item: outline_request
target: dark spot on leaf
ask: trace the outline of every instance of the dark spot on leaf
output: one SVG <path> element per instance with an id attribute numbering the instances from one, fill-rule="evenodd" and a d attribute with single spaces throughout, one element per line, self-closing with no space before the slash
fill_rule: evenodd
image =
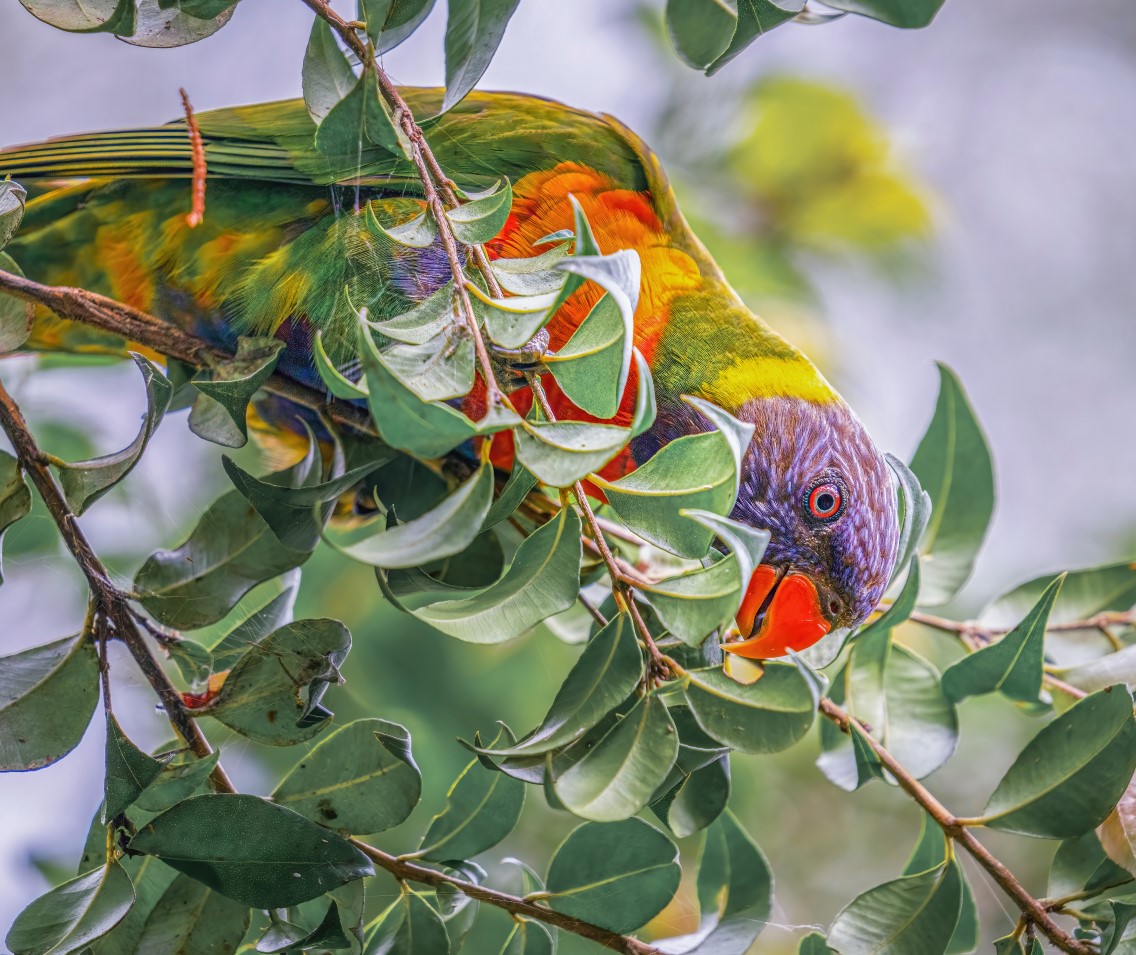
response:
<path id="1" fill-rule="evenodd" d="M 266 718 L 270 723 L 274 723 L 276 719 L 277 715 L 277 710 L 269 710 L 266 714 Z"/>

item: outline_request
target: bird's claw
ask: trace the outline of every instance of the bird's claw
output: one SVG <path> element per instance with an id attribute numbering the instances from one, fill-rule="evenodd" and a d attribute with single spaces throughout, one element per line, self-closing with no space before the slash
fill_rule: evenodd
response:
<path id="1" fill-rule="evenodd" d="M 549 343 L 549 335 L 547 329 L 541 329 L 532 339 L 519 349 L 510 349 L 490 345 L 490 355 L 502 389 L 507 393 L 518 390 L 526 385 L 526 376 L 533 373 L 541 374 L 546 370 L 543 360 L 548 351 Z"/>

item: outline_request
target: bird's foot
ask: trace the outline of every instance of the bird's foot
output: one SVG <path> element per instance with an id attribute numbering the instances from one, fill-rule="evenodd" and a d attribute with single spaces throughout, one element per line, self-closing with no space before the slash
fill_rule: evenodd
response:
<path id="1" fill-rule="evenodd" d="M 531 340 L 519 349 L 508 349 L 490 344 L 490 356 L 502 390 L 508 393 L 518 390 L 526 385 L 526 376 L 533 373 L 542 374 L 546 369 L 543 360 L 548 351 L 549 343 L 549 334 L 547 329 L 541 329 Z"/>

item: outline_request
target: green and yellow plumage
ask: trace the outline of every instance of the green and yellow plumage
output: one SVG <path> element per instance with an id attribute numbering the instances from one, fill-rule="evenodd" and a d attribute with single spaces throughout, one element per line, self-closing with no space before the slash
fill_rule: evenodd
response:
<path id="1" fill-rule="evenodd" d="M 314 148 L 315 125 L 300 100 L 217 111 L 198 116 L 209 172 L 205 221 L 193 230 L 186 225 L 193 161 L 184 121 L 152 129 L 72 137 L 0 153 L 0 173 L 39 187 L 10 250 L 31 278 L 48 283 L 78 285 L 109 295 L 225 344 L 241 333 L 275 334 L 289 343 L 279 369 L 305 381 L 316 382 L 310 356 L 311 332 L 320 329 L 340 360 L 349 358 L 354 305 L 366 304 L 374 318 L 399 314 L 449 280 L 449 267 L 438 245 L 415 250 L 393 243 L 379 228 L 407 221 L 422 210 L 421 191 L 409 161 L 380 147 L 346 142 L 339 156 Z M 750 491 L 758 497 L 783 496 L 779 508 L 799 510 L 799 468 L 841 469 L 862 499 L 868 525 L 848 532 L 865 561 L 858 576 L 836 567 L 831 533 L 785 519 L 784 562 L 809 566 L 824 588 L 841 591 L 839 620 L 861 619 L 882 588 L 894 559 L 895 503 L 886 466 L 854 416 L 808 359 L 744 307 L 682 217 L 658 160 L 635 135 L 613 119 L 533 97 L 477 92 L 424 129 L 442 168 L 465 188 L 478 188 L 508 176 L 515 194 L 509 220 L 487 249 L 494 258 L 537 255 L 542 237 L 573 225 L 570 195 L 582 205 L 602 252 L 633 248 L 642 262 L 642 287 L 635 319 L 635 343 L 650 363 L 660 407 L 656 425 L 604 471 L 606 477 L 626 472 L 671 438 L 707 427 L 679 398 L 692 393 L 754 422 L 759 428 L 747 467 L 778 475 Z M 40 347 L 117 348 L 122 346 L 40 315 L 32 342 Z M 553 350 L 564 343 L 600 294 L 589 284 L 575 293 L 549 326 Z M 439 90 L 405 90 L 415 115 L 434 115 L 441 100 Z M 550 377 L 547 384 L 560 417 L 588 417 L 570 405 Z M 818 454 L 803 457 L 786 428 L 807 430 Z M 496 438 L 495 461 L 506 466 L 512 449 L 508 434 Z M 757 501 L 739 501 L 737 513 L 757 524 Z M 634 403 L 634 388 L 629 388 L 617 419 L 626 420 Z M 756 459 L 765 442 L 770 460 Z M 855 461 L 829 464 L 849 453 Z"/>

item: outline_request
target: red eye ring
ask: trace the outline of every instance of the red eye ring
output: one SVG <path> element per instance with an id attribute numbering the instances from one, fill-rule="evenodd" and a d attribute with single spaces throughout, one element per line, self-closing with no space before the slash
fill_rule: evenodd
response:
<path id="1" fill-rule="evenodd" d="M 830 521 L 839 516 L 843 509 L 843 500 L 841 488 L 836 483 L 827 482 L 817 485 L 810 490 L 807 500 L 808 513 L 815 519 L 821 521 Z"/>

